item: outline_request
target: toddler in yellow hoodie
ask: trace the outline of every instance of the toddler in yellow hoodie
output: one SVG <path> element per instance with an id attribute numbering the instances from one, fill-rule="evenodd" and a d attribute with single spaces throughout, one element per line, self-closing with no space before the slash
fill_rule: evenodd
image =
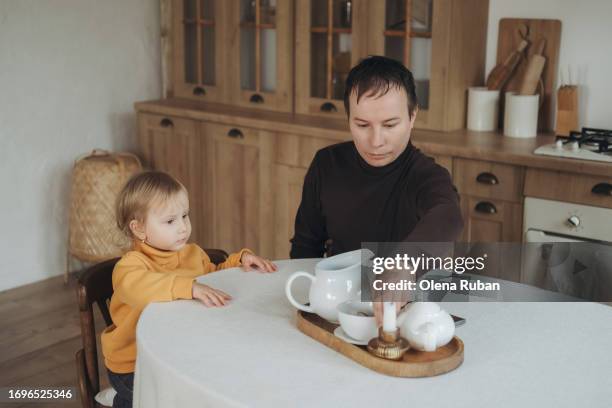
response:
<path id="1" fill-rule="evenodd" d="M 133 249 L 120 258 L 113 271 L 112 280 L 114 292 L 110 302 L 110 313 L 114 323 L 103 331 L 101 338 L 102 349 L 111 384 L 117 392 L 112 407 L 131 407 L 136 353 L 135 330 L 138 319 L 145 306 L 152 302 L 161 302 L 182 299 L 197 299 L 208 307 L 221 307 L 231 300 L 231 296 L 222 291 L 194 281 L 197 276 L 230 267 L 242 266 L 247 270 L 255 269 L 261 272 L 276 272 L 276 266 L 268 260 L 257 256 L 247 249 L 230 255 L 226 261 L 218 265 L 211 262 L 207 254 L 197 244 L 187 244 L 191 231 L 188 194 L 184 186 L 165 172 L 150 171 L 138 174 L 129 180 L 118 196 L 116 208 L 117 225 L 133 239 Z"/>

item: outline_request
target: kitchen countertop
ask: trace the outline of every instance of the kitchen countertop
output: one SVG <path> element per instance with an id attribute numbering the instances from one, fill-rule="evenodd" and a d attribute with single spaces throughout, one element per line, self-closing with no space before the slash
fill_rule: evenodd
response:
<path id="1" fill-rule="evenodd" d="M 426 153 L 464 158 L 490 161 L 572 173 L 589 174 L 612 178 L 612 163 L 567 159 L 532 154 L 538 146 L 554 142 L 554 136 L 550 134 L 541 134 L 531 139 L 517 139 L 505 137 L 500 132 L 475 132 L 464 129 L 450 132 L 444 132 L 415 129 L 412 135 L 412 142 Z M 263 111 L 227 105 L 201 102 L 177 98 L 159 100 L 139 102 L 135 103 L 135 109 L 140 112 L 171 115 L 199 120 L 203 120 L 232 125 L 274 130 L 276 132 L 306 135 L 342 141 L 351 139 L 346 121 L 338 119 L 323 118 L 297 114 Z"/>

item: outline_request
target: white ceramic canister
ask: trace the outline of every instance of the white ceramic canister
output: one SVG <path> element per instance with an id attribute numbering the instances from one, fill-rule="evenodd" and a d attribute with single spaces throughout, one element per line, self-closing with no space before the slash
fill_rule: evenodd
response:
<path id="1" fill-rule="evenodd" d="M 537 132 L 539 105 L 539 95 L 519 95 L 514 92 L 506 92 L 504 122 L 504 135 L 517 138 L 532 138 L 537 136 Z"/>
<path id="2" fill-rule="evenodd" d="M 497 129 L 498 123 L 499 102 L 500 90 L 489 90 L 485 87 L 471 87 L 468 91 L 468 108 L 467 129 L 474 131 L 493 131 Z"/>

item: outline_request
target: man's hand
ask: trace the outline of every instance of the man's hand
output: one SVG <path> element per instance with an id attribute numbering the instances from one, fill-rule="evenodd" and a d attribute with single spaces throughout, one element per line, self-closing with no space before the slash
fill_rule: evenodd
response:
<path id="1" fill-rule="evenodd" d="M 210 307 L 219 307 L 223 306 L 231 300 L 231 296 L 226 293 L 222 291 L 200 283 L 194 281 L 192 289 L 192 297 L 201 301 L 205 306 Z"/>
<path id="2" fill-rule="evenodd" d="M 262 273 L 269 273 L 277 271 L 277 266 L 267 259 L 258 256 L 248 252 L 244 252 L 241 258 L 241 262 L 245 271 L 255 270 Z"/>

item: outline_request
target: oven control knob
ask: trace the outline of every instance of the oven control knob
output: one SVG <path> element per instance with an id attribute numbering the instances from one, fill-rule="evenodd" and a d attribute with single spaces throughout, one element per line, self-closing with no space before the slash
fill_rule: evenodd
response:
<path id="1" fill-rule="evenodd" d="M 573 142 L 570 144 L 571 150 L 575 152 L 579 150 L 579 143 L 577 142 Z"/>
<path id="2" fill-rule="evenodd" d="M 563 149 L 563 141 L 561 140 L 557 140 L 555 143 L 555 148 L 559 150 Z"/>
<path id="3" fill-rule="evenodd" d="M 567 221 L 570 225 L 574 227 L 578 227 L 580 224 L 580 218 L 574 215 L 570 217 L 569 217 Z"/>

